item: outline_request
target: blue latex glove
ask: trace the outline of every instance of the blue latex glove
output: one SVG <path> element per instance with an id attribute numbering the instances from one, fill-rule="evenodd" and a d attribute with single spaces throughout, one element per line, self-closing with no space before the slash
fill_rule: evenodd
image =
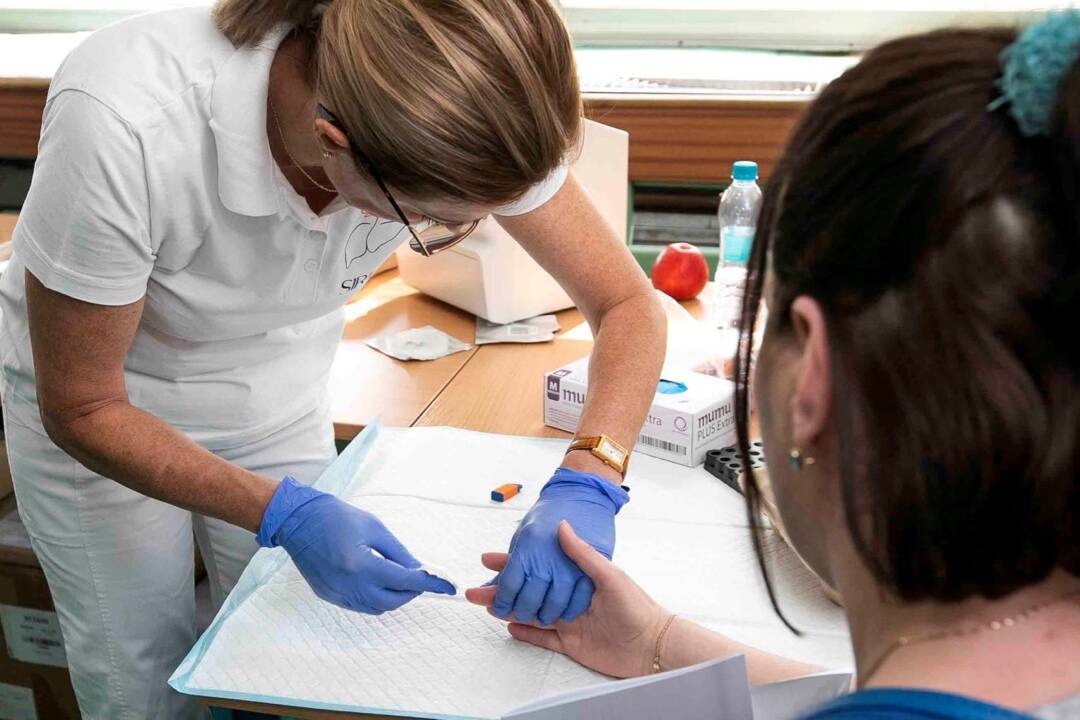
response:
<path id="1" fill-rule="evenodd" d="M 452 584 L 418 569 L 422 566 L 374 515 L 354 507 L 332 496 L 299 483 L 291 477 L 284 477 L 267 506 L 256 537 L 261 547 L 284 547 L 317 596 L 343 608 L 374 615 L 399 608 L 424 592 L 454 595 L 455 590 Z"/>
<path id="2" fill-rule="evenodd" d="M 538 501 L 522 521 L 511 541 L 507 564 L 496 579 L 498 587 L 493 606 L 494 613 L 505 620 L 512 612 L 517 621 L 527 623 L 537 621 L 547 626 L 560 619 L 570 623 L 589 607 L 594 589 L 593 582 L 561 551 L 556 534 L 559 523 L 565 518 L 577 534 L 610 560 L 616 543 L 614 517 L 630 497 L 624 489 L 596 475 L 560 468 L 542 490 Z"/>

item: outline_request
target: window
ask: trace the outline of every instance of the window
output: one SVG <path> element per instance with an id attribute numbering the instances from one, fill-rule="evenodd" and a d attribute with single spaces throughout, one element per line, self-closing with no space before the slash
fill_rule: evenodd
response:
<path id="1" fill-rule="evenodd" d="M 1072 6 L 1072 0 L 913 0 L 909 3 L 898 0 L 617 0 L 562 0 L 567 19 L 579 46 L 723 47 L 841 51 L 861 50 L 890 37 L 946 25 L 1018 22 L 1042 10 Z M 210 5 L 214 0 L 0 0 L 0 32 L 43 32 L 91 30 L 131 14 L 154 9 L 200 4 Z"/>
<path id="2" fill-rule="evenodd" d="M 1073 6 L 1072 0 L 918 0 L 880 0 L 876 2 L 858 0 L 563 0 L 567 19 L 579 45 L 592 46 L 717 47 L 842 52 L 860 51 L 892 37 L 950 25 L 984 26 L 988 24 L 1021 22 L 1041 11 Z"/>
<path id="3" fill-rule="evenodd" d="M 39 33 L 93 30 L 131 15 L 152 10 L 197 5 L 210 5 L 214 0 L 0 0 L 0 32 Z"/>

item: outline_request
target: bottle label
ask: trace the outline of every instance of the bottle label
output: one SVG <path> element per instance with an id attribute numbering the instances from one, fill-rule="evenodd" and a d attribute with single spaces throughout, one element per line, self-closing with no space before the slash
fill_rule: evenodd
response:
<path id="1" fill-rule="evenodd" d="M 723 262 L 730 263 L 747 264 L 749 260 L 755 228 L 751 226 L 727 226 L 722 229 L 721 236 L 721 254 Z"/>

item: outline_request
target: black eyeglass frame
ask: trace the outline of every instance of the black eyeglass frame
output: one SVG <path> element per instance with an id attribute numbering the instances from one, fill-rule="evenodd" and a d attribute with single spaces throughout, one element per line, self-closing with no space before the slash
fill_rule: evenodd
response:
<path id="1" fill-rule="evenodd" d="M 349 140 L 353 155 L 363 168 L 374 180 L 397 214 L 401 222 L 409 231 L 412 237 L 411 249 L 425 256 L 430 257 L 459 243 L 471 234 L 480 223 L 481 219 L 474 220 L 467 229 L 442 246 L 433 250 L 429 250 L 393 196 L 374 164 L 348 135 L 343 126 L 334 114 L 321 103 L 316 103 L 316 115 L 344 133 Z"/>

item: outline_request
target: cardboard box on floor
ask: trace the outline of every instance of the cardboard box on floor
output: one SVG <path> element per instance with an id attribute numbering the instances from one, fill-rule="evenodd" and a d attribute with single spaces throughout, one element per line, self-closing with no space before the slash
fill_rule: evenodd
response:
<path id="1" fill-rule="evenodd" d="M 0 503 L 0 630 L 4 640 L 0 647 L 0 720 L 78 720 L 80 715 L 68 672 L 62 637 L 48 586 L 18 515 L 12 495 Z"/>
<path id="2" fill-rule="evenodd" d="M 46 579 L 30 543 L 29 537 L 18 515 L 5 445 L 0 434 L 0 720 L 78 720 L 80 715 L 69 675 L 60 628 Z M 201 580 L 207 573 L 197 546 L 195 552 L 195 582 Z"/>

